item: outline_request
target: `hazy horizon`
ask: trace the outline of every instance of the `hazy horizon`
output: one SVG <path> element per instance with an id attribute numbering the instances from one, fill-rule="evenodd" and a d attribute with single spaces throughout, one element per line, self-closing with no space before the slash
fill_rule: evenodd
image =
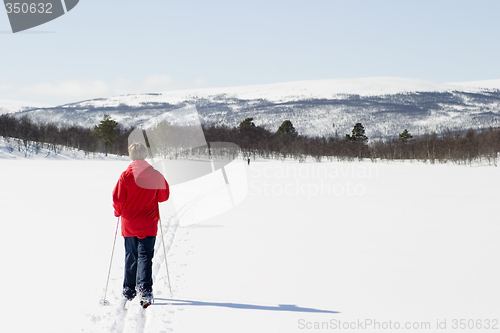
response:
<path id="1" fill-rule="evenodd" d="M 22 33 L 12 35 L 6 11 L 0 11 L 0 41 L 3 51 L 0 66 L 0 100 L 17 100 L 55 105 L 90 99 L 130 93 L 141 93 L 211 87 L 230 87 L 310 80 L 391 77 L 417 79 L 443 83 L 500 79 L 500 68 L 496 65 L 500 46 L 494 42 L 500 31 L 496 15 L 500 10 L 500 3 L 492 0 L 470 2 L 445 0 L 437 2 L 430 1 L 406 2 L 383 0 L 375 2 L 367 0 L 341 1 L 254 1 L 250 2 L 214 1 L 208 3 L 198 0 L 187 3 L 159 0 L 144 2 L 124 0 L 99 2 L 82 1 L 70 12 L 53 21 Z"/>

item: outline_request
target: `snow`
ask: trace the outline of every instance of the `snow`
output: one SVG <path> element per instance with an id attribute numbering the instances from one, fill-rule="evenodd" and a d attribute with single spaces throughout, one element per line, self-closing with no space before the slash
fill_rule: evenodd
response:
<path id="1" fill-rule="evenodd" d="M 274 132 L 286 120 L 290 120 L 301 135 L 332 137 L 336 132 L 341 136 L 351 131 L 354 123 L 361 122 L 367 130 L 367 136 L 371 139 L 393 139 L 404 127 L 414 135 L 421 135 L 434 131 L 461 131 L 469 128 L 480 129 L 499 126 L 498 101 L 498 90 L 474 87 L 478 84 L 446 84 L 423 80 L 383 77 L 374 78 L 323 80 L 302 81 L 262 85 L 222 88 L 211 88 L 143 94 L 133 94 L 90 100 L 53 108 L 36 109 L 24 113 L 37 123 L 51 122 L 65 126 L 76 124 L 86 127 L 92 127 L 99 123 L 104 112 L 125 127 L 145 125 L 152 117 L 168 117 L 172 110 L 191 105 L 198 107 L 200 120 L 205 125 L 213 124 L 234 127 L 248 117 L 254 118 L 255 124 Z"/>
<path id="2" fill-rule="evenodd" d="M 488 89 L 500 89 L 500 79 L 495 79 L 497 80 L 492 80 L 472 81 L 464 82 L 448 83 L 451 85 L 456 85 L 462 87 Z"/>
<path id="3" fill-rule="evenodd" d="M 263 99 L 274 102 L 291 101 L 303 99 L 333 99 L 347 95 L 375 96 L 413 92 L 441 92 L 458 90 L 463 91 L 477 91 L 485 89 L 500 89 L 500 80 L 442 83 L 425 80 L 393 77 L 370 77 L 366 78 L 344 79 L 309 80 L 269 84 L 228 87 L 220 87 L 170 91 L 142 94 L 131 94 L 90 100 L 68 104 L 65 106 L 91 106 L 96 108 L 105 107 L 116 107 L 122 104 L 133 107 L 137 107 L 150 103 L 168 103 L 175 104 L 198 99 L 214 99 L 222 96 L 232 98 L 246 100 L 256 100 Z M 49 107 L 40 103 L 0 100 L 0 113 L 9 113 L 21 111 L 31 108 Z"/>
<path id="4" fill-rule="evenodd" d="M 433 92 L 452 91 L 461 88 L 455 84 L 447 84 L 424 80 L 388 77 L 371 77 L 369 78 L 347 79 L 311 80 L 270 84 L 230 87 L 194 89 L 188 90 L 170 91 L 152 94 L 133 94 L 80 102 L 71 105 L 102 107 L 116 107 L 121 104 L 137 107 L 147 103 L 168 103 L 175 104 L 194 99 L 212 99 L 222 95 L 235 99 L 252 100 L 264 99 L 272 102 L 289 101 L 311 98 L 320 99 L 331 99 L 341 95 L 351 94 L 364 96 L 393 94 L 411 92 Z M 472 90 L 469 86 L 462 90 Z"/>
<path id="5" fill-rule="evenodd" d="M 0 100 L 0 115 L 2 114 L 15 113 L 20 111 L 24 111 L 28 109 L 32 109 L 44 107 L 48 107 L 48 105 L 45 105 L 41 103 L 25 102 L 21 101 L 7 100 Z"/>
<path id="6" fill-rule="evenodd" d="M 111 190 L 129 161 L 117 157 L 84 159 L 81 155 L 63 153 L 58 160 L 39 156 L 24 158 L 20 153 L 7 153 L 0 141 L 0 185 L 0 206 L 3 238 L 0 247 L 4 257 L 0 282 L 4 287 L 0 326 L 3 332 L 291 332 L 317 331 L 316 326 L 371 320 L 380 323 L 431 323 L 428 332 L 437 332 L 437 322 L 447 321 L 447 331 L 451 332 L 453 319 L 499 320 L 500 300 L 500 258 L 498 206 L 500 176 L 497 168 L 486 166 L 431 165 L 422 163 L 346 162 L 303 163 L 259 160 L 248 165 L 239 159 L 228 170 L 229 183 L 239 199 L 235 208 L 223 209 L 214 206 L 211 194 L 186 198 L 190 190 L 197 193 L 201 179 L 172 187 L 172 200 L 160 205 L 173 297 L 169 293 L 161 241 L 158 237 L 153 270 L 156 301 L 141 318 L 137 302 L 131 303 L 127 312 L 118 310 L 123 272 L 123 240 L 118 234 L 107 298 L 111 306 L 101 306 L 117 220 L 111 208 Z M 323 331 L 372 332 L 373 328 L 341 330 L 330 327 Z M 223 185 L 214 196 L 221 198 L 227 193 Z"/>

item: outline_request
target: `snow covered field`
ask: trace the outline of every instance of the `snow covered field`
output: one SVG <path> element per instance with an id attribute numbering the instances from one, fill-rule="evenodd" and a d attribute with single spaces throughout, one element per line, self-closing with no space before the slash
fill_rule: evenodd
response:
<path id="1" fill-rule="evenodd" d="M 129 161 L 117 159 L 70 159 L 18 158 L 0 158 L 0 191 L 2 272 L 3 300 L 0 304 L 0 331 L 5 332 L 335 332 L 372 332 L 408 325 L 415 331 L 461 331 L 453 328 L 463 320 L 470 327 L 466 331 L 498 331 L 500 327 L 500 223 L 499 219 L 500 175 L 498 168 L 485 166 L 428 165 L 417 163 L 354 162 L 350 163 L 308 163 L 257 161 L 248 166 L 240 161 L 240 177 L 247 177 L 248 196 L 241 204 L 220 215 L 202 221 L 193 213 L 211 210 L 204 197 L 173 208 L 172 201 L 161 206 L 173 293 L 170 298 L 160 237 L 157 241 L 154 269 L 155 304 L 141 318 L 138 304 L 132 303 L 126 313 L 118 309 L 123 271 L 123 240 L 118 235 L 107 299 L 112 305 L 105 307 L 98 305 L 104 290 L 116 224 L 111 205 L 111 190 Z M 483 329 L 471 329 L 470 325 L 478 325 L 480 319 Z M 174 186 L 171 197 L 183 191 Z M 487 319 L 494 329 L 485 329 Z M 190 189 L 187 182 L 182 190 Z"/>

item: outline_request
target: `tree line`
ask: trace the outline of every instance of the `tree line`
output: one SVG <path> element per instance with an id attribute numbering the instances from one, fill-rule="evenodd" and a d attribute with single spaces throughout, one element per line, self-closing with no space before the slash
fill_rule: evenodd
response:
<path id="1" fill-rule="evenodd" d="M 328 160 L 351 161 L 356 159 L 387 160 L 416 160 L 433 163 L 440 163 L 451 162 L 459 164 L 470 163 L 474 161 L 484 161 L 496 165 L 500 149 L 500 128 L 491 128 L 480 130 L 469 129 L 465 133 L 460 131 L 447 131 L 439 134 L 433 133 L 413 137 L 406 128 L 399 135 L 397 139 L 380 140 L 369 143 L 362 123 L 355 123 L 351 134 L 346 134 L 344 138 L 330 137 L 308 137 L 298 134 L 290 121 L 285 121 L 275 133 L 254 124 L 251 118 L 247 118 L 236 128 L 230 128 L 226 126 L 211 126 L 203 128 L 208 141 L 219 141 L 234 142 L 242 148 L 243 156 L 276 159 L 292 158 L 303 162 L 307 156 L 311 156 L 317 161 Z"/>
<path id="2" fill-rule="evenodd" d="M 41 124 L 33 122 L 28 116 L 17 118 L 8 114 L 4 114 L 0 116 L 0 135 L 4 137 L 9 150 L 16 150 L 23 153 L 27 156 L 38 154 L 42 148 L 48 149 L 49 154 L 59 154 L 63 148 L 76 151 L 83 151 L 85 156 L 98 153 L 123 155 L 127 154 L 128 135 L 134 128 L 124 128 L 105 114 L 99 125 L 90 128 L 86 128 L 78 125 L 62 126 L 53 123 Z"/>
<path id="3" fill-rule="evenodd" d="M 241 148 L 240 152 L 244 158 L 286 159 L 291 158 L 302 162 L 310 155 L 317 161 L 328 160 L 351 161 L 356 159 L 387 160 L 416 160 L 433 163 L 451 162 L 460 164 L 484 161 L 496 165 L 500 148 L 500 128 L 492 128 L 478 130 L 470 129 L 465 132 L 451 131 L 440 133 L 431 133 L 414 137 L 405 129 L 397 139 L 381 140 L 370 142 L 361 123 L 356 123 L 351 133 L 341 137 L 310 137 L 298 134 L 290 120 L 285 120 L 275 132 L 255 125 L 252 118 L 247 118 L 236 127 L 210 125 L 202 127 L 207 142 L 233 142 Z M 86 156 L 97 153 L 127 155 L 128 137 L 134 128 L 125 128 L 105 114 L 98 125 L 88 128 L 76 125 L 64 126 L 53 124 L 38 124 L 33 122 L 26 116 L 19 118 L 6 114 L 0 116 L 0 134 L 4 137 L 9 149 L 24 152 L 26 156 L 37 153 L 43 148 L 48 149 L 49 153 L 57 154 L 63 149 L 83 150 Z"/>

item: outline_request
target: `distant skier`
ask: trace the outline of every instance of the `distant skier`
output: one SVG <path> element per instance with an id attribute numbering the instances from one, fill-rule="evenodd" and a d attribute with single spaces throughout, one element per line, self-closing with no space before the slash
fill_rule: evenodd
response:
<path id="1" fill-rule="evenodd" d="M 154 247 L 158 229 L 159 211 L 158 203 L 169 199 L 169 186 L 162 174 L 153 168 L 145 159 L 147 155 L 147 149 L 143 144 L 135 143 L 128 147 L 129 156 L 132 161 L 128 167 L 121 175 L 113 191 L 113 204 L 115 217 L 121 216 L 122 225 L 121 229 L 125 245 L 125 274 L 123 286 L 123 296 L 128 300 L 134 299 L 138 291 L 141 297 L 140 302 L 144 308 L 148 307 L 153 301 L 152 284 L 152 260 L 154 253 Z"/>
<path id="2" fill-rule="evenodd" d="M 250 163 L 250 158 L 248 158 L 247 163 L 248 161 L 248 166 Z"/>

